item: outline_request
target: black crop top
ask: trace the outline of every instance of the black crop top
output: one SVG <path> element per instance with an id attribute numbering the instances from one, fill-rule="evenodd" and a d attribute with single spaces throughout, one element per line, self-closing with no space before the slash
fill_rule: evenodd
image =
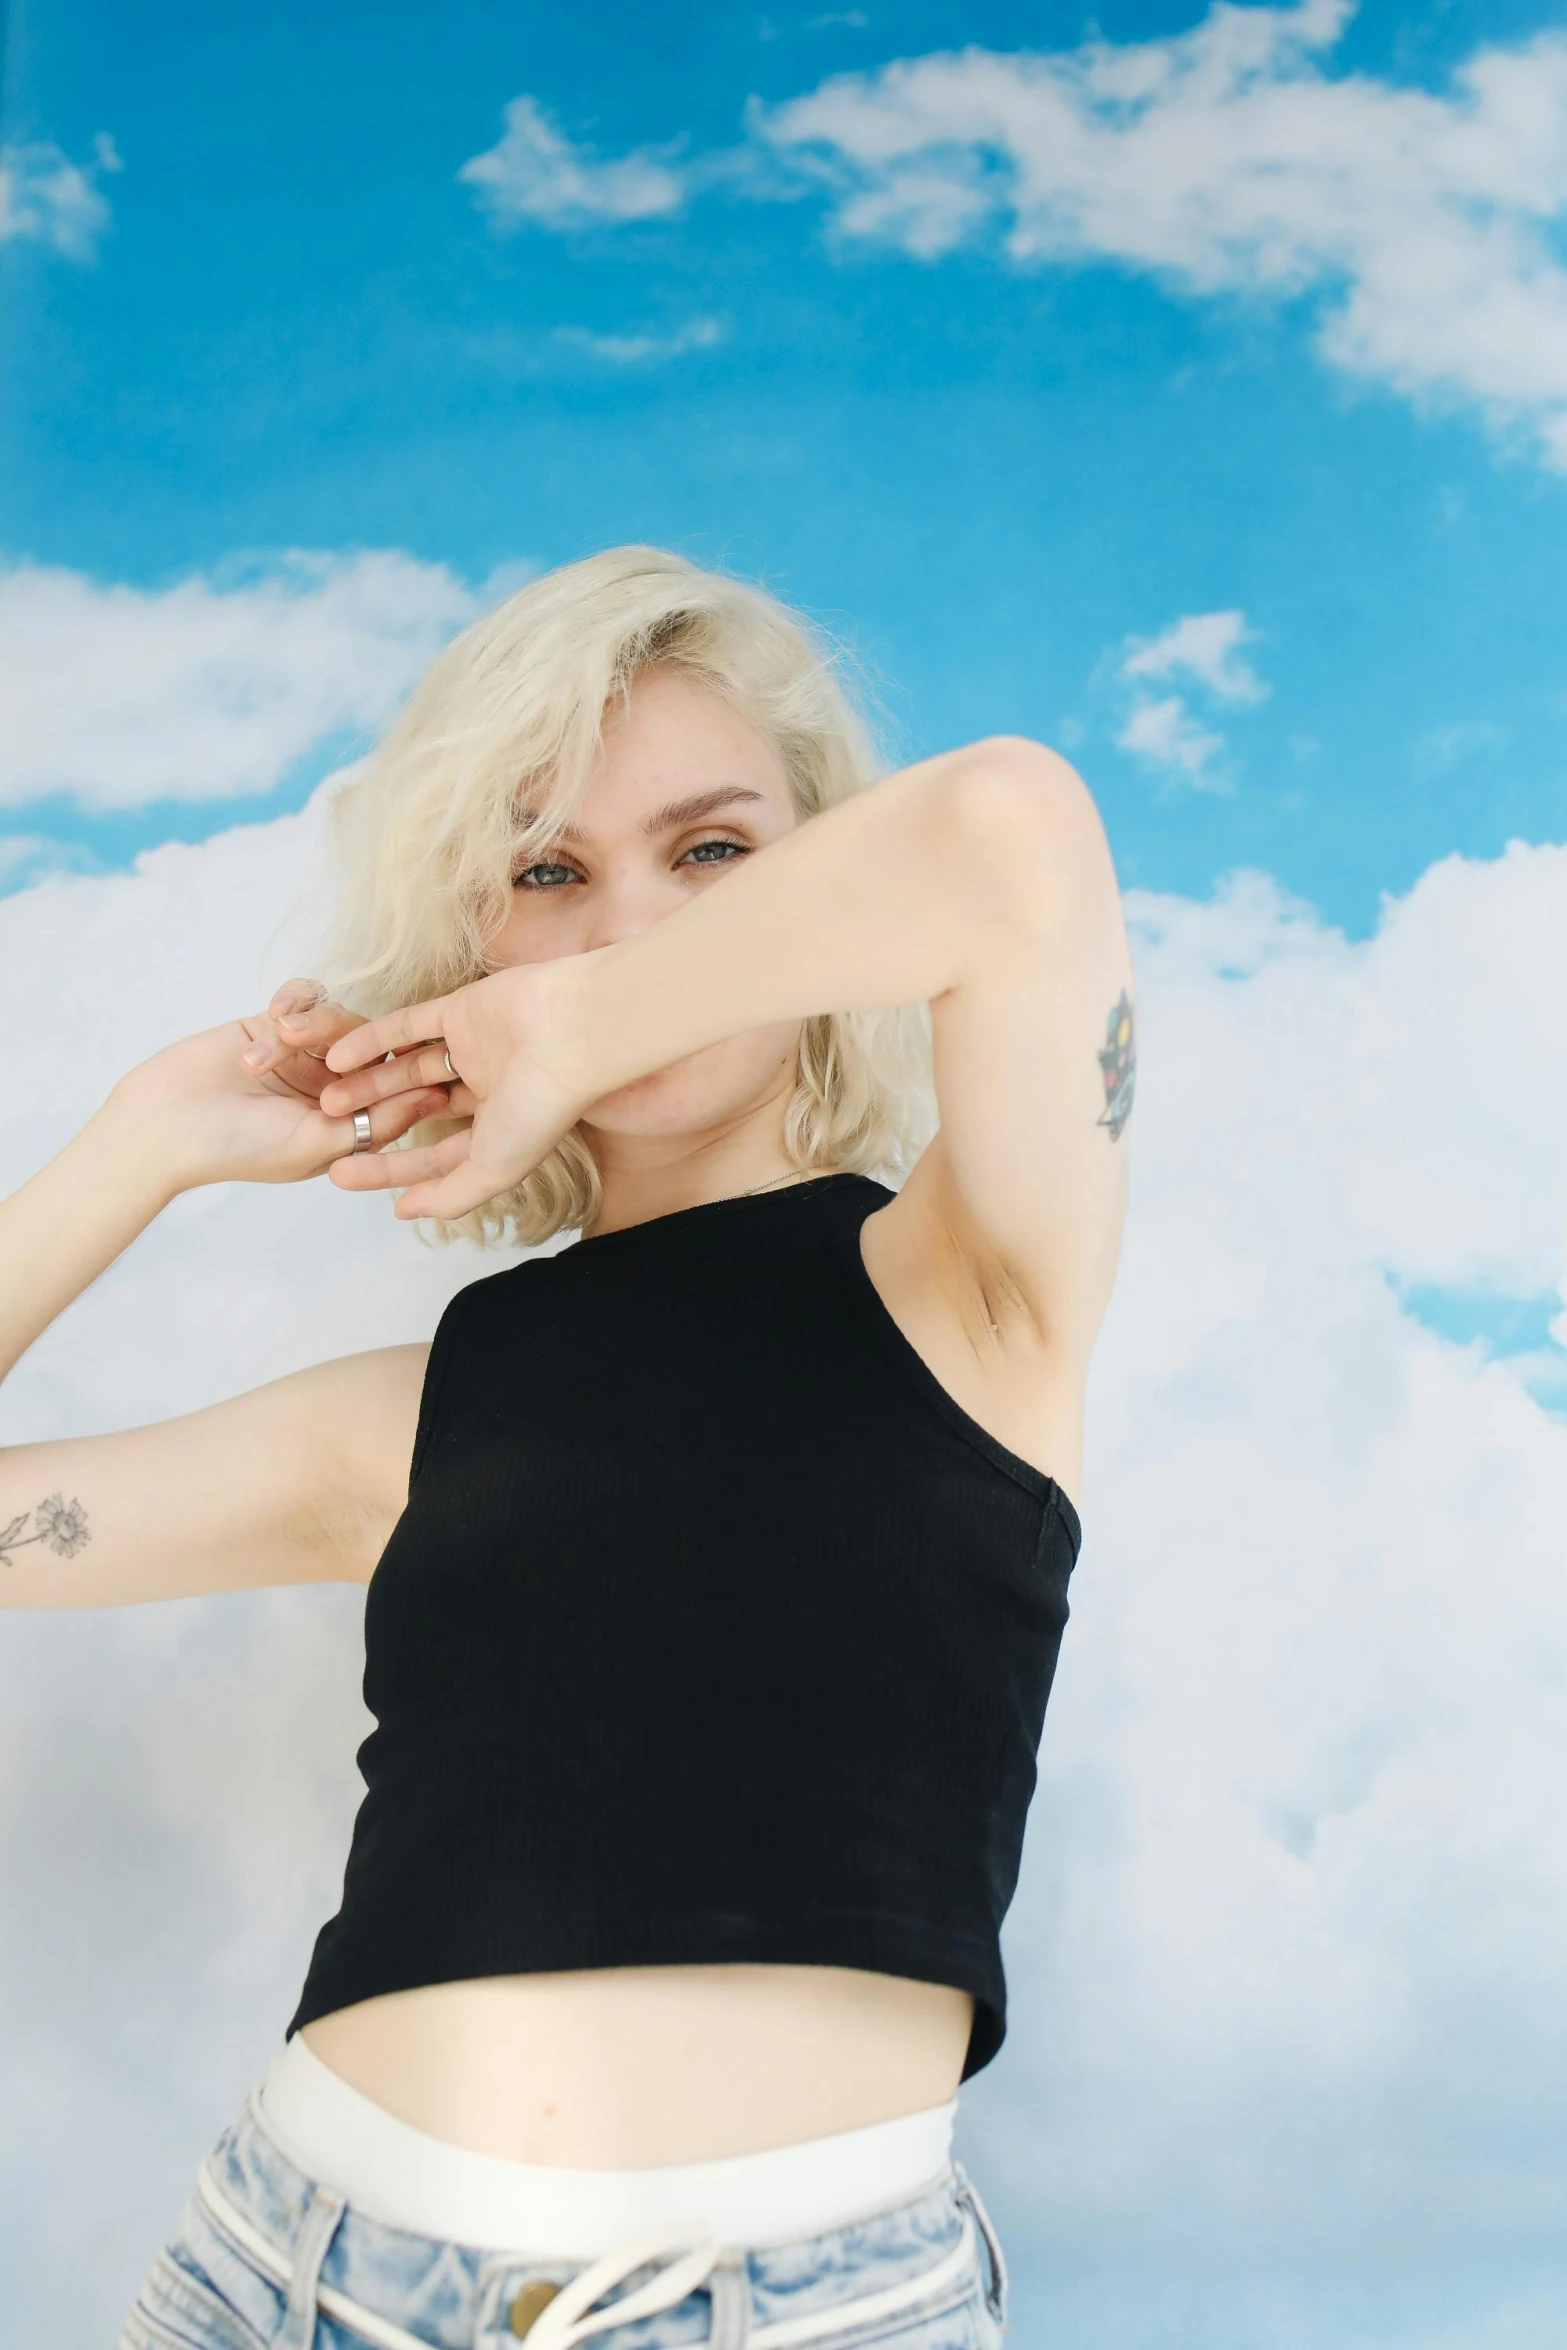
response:
<path id="1" fill-rule="evenodd" d="M 423 1390 L 408 1503 L 368 1586 L 364 1695 L 377 1724 L 358 1754 L 365 1782 L 338 1914 L 322 1929 L 290 2030 L 370 1996 L 456 1979 L 634 1965 L 741 1961 L 845 1966 L 956 1986 L 977 2001 L 964 2078 L 991 2060 L 1006 2030 L 999 1928 L 1011 1900 L 1080 1528 L 1059 1486 L 990 1437 L 943 1389 L 881 1303 L 859 1253 L 860 1224 L 894 1195 L 871 1178 L 840 1174 L 673 1212 L 512 1266 L 459 1292 L 438 1326 Z"/>

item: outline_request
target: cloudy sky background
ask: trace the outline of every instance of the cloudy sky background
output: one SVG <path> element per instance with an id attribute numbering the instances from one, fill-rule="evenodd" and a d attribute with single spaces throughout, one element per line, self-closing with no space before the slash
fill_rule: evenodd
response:
<path id="1" fill-rule="evenodd" d="M 1081 1567 L 1009 1948 L 1013 2037 L 964 2099 L 963 2148 L 1007 2230 L 1019 2335 L 1103 2350 L 1528 2350 L 1558 2341 L 1567 2308 L 1563 1784 L 1567 1051 L 1567 703 L 1560 654 L 1567 478 L 1567 25 L 1542 7 L 1109 9 L 933 5 L 759 16 L 499 6 L 115 12 L 75 1 L 7 20 L 0 197 L 6 456 L 0 536 L 0 950 L 7 1185 L 41 1163 L 131 1059 L 258 999 L 309 955 L 320 917 L 322 780 L 359 751 L 448 633 L 529 572 L 611 541 L 650 537 L 768 580 L 854 645 L 898 756 L 1013 726 L 1067 748 L 1099 794 L 1131 902 L 1146 1036 L 1133 1224 L 1095 1381 Z M 315 1590 L 0 1626 L 0 2265 L 32 2335 L 106 2340 L 208 2141 L 270 2054 L 341 1868 L 360 1731 L 356 1595 Z M 373 1202 L 313 1189 L 183 1201 L 36 1349 L 0 1402 L 4 1441 L 161 1416 L 323 1355 L 420 1333 L 481 1258 L 424 1251 Z"/>

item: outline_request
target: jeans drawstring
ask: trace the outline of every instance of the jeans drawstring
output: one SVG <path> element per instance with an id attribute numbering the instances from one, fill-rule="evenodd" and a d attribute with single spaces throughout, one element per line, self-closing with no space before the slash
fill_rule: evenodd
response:
<path id="1" fill-rule="evenodd" d="M 746 2350 L 751 2338 L 751 2319 L 752 2303 L 749 2277 L 743 2257 L 731 2256 L 715 2265 L 709 2282 L 711 2297 L 710 2332 L 706 2350 Z"/>
<path id="2" fill-rule="evenodd" d="M 627 2242 L 583 2269 L 547 2303 L 523 2336 L 531 2350 L 571 2350 L 594 2335 L 674 2308 L 708 2279 L 718 2260 L 718 2244 L 710 2236 L 693 2245 L 690 2230 L 664 2230 Z M 594 2308 L 603 2295 L 641 2267 L 657 2261 L 668 2262 L 647 2284 L 599 2309 Z"/>

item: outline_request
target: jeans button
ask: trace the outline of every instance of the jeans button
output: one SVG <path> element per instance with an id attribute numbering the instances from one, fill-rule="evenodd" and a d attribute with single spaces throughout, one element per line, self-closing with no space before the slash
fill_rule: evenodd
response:
<path id="1" fill-rule="evenodd" d="M 554 2299 L 561 2289 L 559 2285 L 543 2280 L 536 2280 L 523 2286 L 511 2301 L 508 2311 L 508 2324 L 513 2335 L 519 2338 L 526 2337 L 543 2311 Z"/>

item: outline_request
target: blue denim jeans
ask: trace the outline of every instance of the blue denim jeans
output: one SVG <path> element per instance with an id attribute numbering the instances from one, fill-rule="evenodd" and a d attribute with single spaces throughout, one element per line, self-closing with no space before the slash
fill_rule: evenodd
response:
<path id="1" fill-rule="evenodd" d="M 382 2225 L 300 2171 L 271 2137 L 255 2097 L 211 2152 L 173 2240 L 155 2261 L 125 2324 L 119 2350 L 383 2350 L 514 2350 L 531 2331 L 539 2350 L 564 2350 L 588 2340 L 592 2350 L 679 2350 L 684 2344 L 743 2350 L 999 2350 L 1006 2319 L 1006 2275 L 999 2244 L 979 2198 L 959 2164 L 919 2195 L 844 2227 L 772 2249 L 723 2248 L 694 2287 L 681 2285 L 704 2261 L 677 2248 L 628 2269 L 599 2294 L 571 2287 L 594 2264 L 541 2260 L 465 2247 Z M 631 2306 L 673 2293 L 680 2297 L 641 2316 Z"/>

